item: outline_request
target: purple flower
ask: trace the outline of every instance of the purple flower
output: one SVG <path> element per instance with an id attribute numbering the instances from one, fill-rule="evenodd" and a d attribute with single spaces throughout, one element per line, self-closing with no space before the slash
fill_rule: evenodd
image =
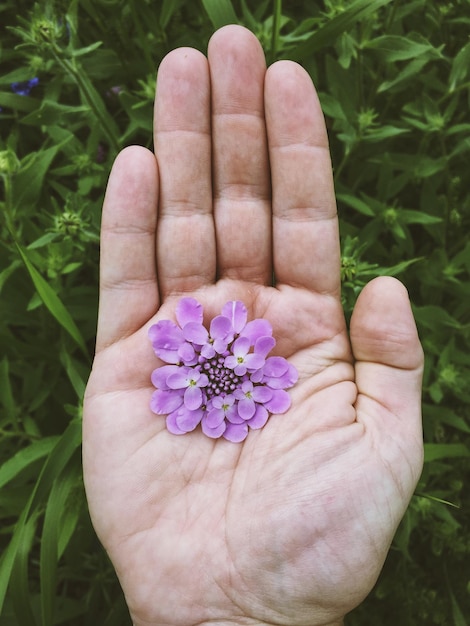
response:
<path id="1" fill-rule="evenodd" d="M 16 82 L 11 83 L 11 88 L 14 93 L 21 96 L 28 96 L 30 93 L 32 88 L 37 86 L 39 83 L 39 77 L 34 77 L 26 81 Z"/>
<path id="2" fill-rule="evenodd" d="M 232 301 L 225 304 L 220 315 L 213 318 L 208 329 L 204 326 L 202 305 L 192 298 L 182 298 L 176 308 L 177 324 L 169 320 L 161 320 L 150 328 L 149 337 L 155 353 L 165 364 L 153 371 L 151 379 L 155 387 L 150 406 L 154 413 L 166 416 L 167 429 L 174 434 L 181 435 L 194 430 L 200 425 L 203 433 L 210 438 L 222 437 L 233 442 L 242 442 L 250 429 L 261 429 L 266 423 L 270 415 L 284 413 L 290 406 L 290 396 L 285 390 L 293 386 L 298 378 L 297 369 L 281 356 L 267 356 L 276 344 L 269 321 L 262 319 L 247 321 L 247 308 L 242 302 Z"/>

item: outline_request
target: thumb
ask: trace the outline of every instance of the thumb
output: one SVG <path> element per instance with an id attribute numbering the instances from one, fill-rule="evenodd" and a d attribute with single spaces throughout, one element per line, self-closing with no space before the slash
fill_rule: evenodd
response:
<path id="1" fill-rule="evenodd" d="M 396 442 L 398 448 L 407 458 L 412 468 L 413 480 L 417 480 L 422 462 L 421 385 L 424 358 L 409 300 L 407 291 L 400 281 L 390 277 L 381 277 L 373 280 L 363 290 L 358 299 L 351 319 L 350 336 L 355 365 L 358 394 L 356 405 L 357 419 L 377 435 L 377 443 L 380 448 L 395 448 L 391 442 Z"/>

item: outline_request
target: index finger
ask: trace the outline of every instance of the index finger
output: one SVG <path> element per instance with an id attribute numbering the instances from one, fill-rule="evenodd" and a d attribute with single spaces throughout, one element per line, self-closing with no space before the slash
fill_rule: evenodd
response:
<path id="1" fill-rule="evenodd" d="M 289 61 L 281 61 L 272 65 L 267 72 L 265 84 L 265 106 L 271 170 L 273 201 L 273 251 L 274 273 L 277 284 L 286 284 L 332 295 L 339 296 L 340 288 L 340 253 L 338 224 L 331 163 L 326 128 L 319 100 L 309 75 L 300 65 Z"/>

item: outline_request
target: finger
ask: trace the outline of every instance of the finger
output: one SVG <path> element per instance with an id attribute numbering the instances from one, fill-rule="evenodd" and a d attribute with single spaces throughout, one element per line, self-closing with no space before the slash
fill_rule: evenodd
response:
<path id="1" fill-rule="evenodd" d="M 411 465 L 416 479 L 421 467 L 422 441 L 421 410 L 421 387 L 423 364 L 423 354 L 406 289 L 397 279 L 382 276 L 370 282 L 360 294 L 351 319 L 350 334 L 353 353 L 355 359 L 356 381 L 359 394 L 356 405 L 358 420 L 364 423 L 367 428 L 378 433 L 377 442 L 390 454 L 393 448 L 393 442 L 399 442 L 399 450 L 409 450 L 412 460 Z"/>
<path id="2" fill-rule="evenodd" d="M 189 48 L 181 48 L 171 52 L 163 59 L 158 72 L 155 111 L 155 147 L 160 173 L 160 208 L 157 235 L 157 261 L 160 296 L 194 290 L 214 281 L 216 260 L 215 239 L 212 211 L 210 117 L 210 91 L 207 59 L 199 52 Z"/>
<path id="3" fill-rule="evenodd" d="M 135 332 L 154 314 L 159 304 L 155 265 L 155 236 L 158 196 L 158 171 L 154 155 L 144 148 L 133 146 L 122 151 L 116 159 L 111 172 L 104 201 L 101 228 L 100 293 L 97 339 L 97 351 Z"/>
<path id="4" fill-rule="evenodd" d="M 271 283 L 271 219 L 269 167 L 264 116 L 263 86 L 266 67 L 263 51 L 255 36 L 243 27 L 231 25 L 221 29 L 214 34 L 210 41 L 208 51 L 212 90 L 213 171 L 216 231 L 219 276 L 262 283 Z"/>
<path id="5" fill-rule="evenodd" d="M 339 295 L 340 285 L 340 257 L 338 228 L 332 171 L 325 124 L 318 98 L 310 78 L 304 69 L 295 63 L 288 61 L 280 61 L 271 66 L 267 72 L 265 86 L 265 104 L 273 196 L 273 238 L 274 272 L 277 283 L 303 287 L 318 292 Z"/>

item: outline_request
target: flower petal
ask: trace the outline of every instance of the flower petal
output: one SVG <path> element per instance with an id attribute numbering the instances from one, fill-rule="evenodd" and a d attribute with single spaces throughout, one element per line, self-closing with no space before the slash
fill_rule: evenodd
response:
<path id="1" fill-rule="evenodd" d="M 194 344 L 202 346 L 208 341 L 209 335 L 207 329 L 203 325 L 194 322 L 190 322 L 183 327 L 183 332 L 184 338 Z"/>
<path id="2" fill-rule="evenodd" d="M 210 359 L 215 355 L 215 351 L 214 346 L 210 343 L 204 343 L 206 344 L 202 345 L 200 353 L 202 357 L 206 359 Z"/>
<path id="3" fill-rule="evenodd" d="M 265 362 L 265 359 L 261 354 L 251 353 L 245 356 L 244 361 L 246 366 L 248 370 L 254 371 L 259 369 L 263 367 Z"/>
<path id="4" fill-rule="evenodd" d="M 203 397 L 201 389 L 199 387 L 190 385 L 184 392 L 184 403 L 185 407 L 192 411 L 200 408 L 203 401 Z"/>
<path id="5" fill-rule="evenodd" d="M 247 309 L 243 302 L 239 301 L 231 301 L 226 303 L 222 309 L 222 315 L 226 317 L 230 320 L 233 331 L 238 334 L 242 331 L 245 326 L 247 319 Z"/>
<path id="6" fill-rule="evenodd" d="M 239 400 L 237 407 L 239 416 L 243 419 L 247 420 L 251 419 L 254 415 L 256 410 L 256 406 L 254 401 L 250 398 L 245 397 L 245 398 Z"/>
<path id="7" fill-rule="evenodd" d="M 231 423 L 234 424 L 241 424 L 245 423 L 246 420 L 239 416 L 238 413 L 236 406 L 233 406 L 226 412 L 225 417 L 226 421 Z"/>
<path id="8" fill-rule="evenodd" d="M 163 390 L 157 389 L 152 395 L 150 407 L 153 412 L 160 415 L 166 415 L 178 409 L 183 403 L 183 395 L 172 390 Z"/>
<path id="9" fill-rule="evenodd" d="M 167 416 L 166 421 L 166 426 L 168 431 L 173 434 L 177 435 L 181 435 L 186 434 L 186 431 L 182 430 L 177 426 L 176 421 L 177 411 L 173 412 Z"/>
<path id="10" fill-rule="evenodd" d="M 181 389 L 185 388 L 189 386 L 189 378 L 191 369 L 186 367 L 179 367 L 177 371 L 169 376 L 168 377 L 166 382 L 168 387 L 171 389 Z"/>
<path id="11" fill-rule="evenodd" d="M 181 360 L 177 350 L 168 350 L 161 348 L 154 348 L 155 353 L 160 359 L 166 363 L 177 365 L 181 363 Z"/>
<path id="12" fill-rule="evenodd" d="M 210 335 L 212 339 L 224 339 L 231 333 L 232 327 L 231 321 L 226 317 L 222 315 L 214 317 L 210 324 Z"/>
<path id="13" fill-rule="evenodd" d="M 184 342 L 178 350 L 178 355 L 185 365 L 190 366 L 188 365 L 193 365 L 197 363 L 197 355 L 192 345 L 188 342 Z"/>
<path id="14" fill-rule="evenodd" d="M 291 400 L 289 394 L 285 391 L 281 389 L 274 389 L 273 392 L 273 397 L 268 401 L 264 403 L 265 408 L 271 413 L 277 414 L 286 412 L 289 408 L 291 404 Z"/>
<path id="15" fill-rule="evenodd" d="M 195 323 L 202 324 L 203 318 L 203 309 L 201 304 L 193 298 L 185 297 L 180 300 L 176 309 L 176 317 L 178 322 L 182 328 L 189 323 Z"/>
<path id="16" fill-rule="evenodd" d="M 271 377 L 277 377 L 281 376 L 288 370 L 289 364 L 287 360 L 282 357 L 278 356 L 272 356 L 267 359 L 264 368 L 264 375 Z"/>
<path id="17" fill-rule="evenodd" d="M 256 339 L 254 346 L 254 352 L 266 358 L 269 352 L 273 349 L 276 344 L 275 339 L 271 336 L 263 336 Z"/>
<path id="18" fill-rule="evenodd" d="M 264 372 L 263 367 L 259 369 L 254 371 L 250 373 L 250 381 L 253 383 L 259 383 L 263 381 Z"/>
<path id="19" fill-rule="evenodd" d="M 246 423 L 240 424 L 236 424 L 228 423 L 225 431 L 222 436 L 229 441 L 237 443 L 243 441 L 246 437 L 248 433 L 248 427 Z"/>
<path id="20" fill-rule="evenodd" d="M 261 337 L 268 336 L 272 336 L 272 326 L 267 320 L 263 319 L 256 319 L 247 323 L 246 325 L 240 334 L 241 337 L 245 337 L 249 339 L 251 345 L 254 345 L 257 339 Z"/>
<path id="21" fill-rule="evenodd" d="M 162 320 L 150 327 L 148 334 L 154 348 L 161 348 L 167 350 L 177 350 L 184 341 L 183 331 L 173 322 L 169 320 Z"/>
<path id="22" fill-rule="evenodd" d="M 220 438 L 226 430 L 226 425 L 224 421 L 223 421 L 217 426 L 213 428 L 209 427 L 205 419 L 202 419 L 201 424 L 202 430 L 205 435 L 211 438 Z"/>
<path id="23" fill-rule="evenodd" d="M 274 389 L 285 389 L 293 386 L 297 382 L 298 378 L 298 373 L 296 368 L 283 359 L 287 365 L 287 368 L 282 375 L 276 376 L 272 376 L 266 375 L 266 368 L 267 367 L 263 368 L 264 376 L 263 381 L 270 387 Z M 283 357 L 272 357 L 275 358 L 280 359 Z"/>
<path id="24" fill-rule="evenodd" d="M 231 369 L 233 369 L 238 365 L 238 361 L 236 357 L 232 355 L 230 355 L 225 358 L 224 363 L 224 367 Z"/>
<path id="25" fill-rule="evenodd" d="M 178 366 L 174 365 L 164 365 L 157 368 L 152 372 L 151 377 L 151 382 L 156 388 L 161 390 L 165 390 L 169 389 L 166 382 L 168 377 L 173 374 L 178 372 Z"/>
<path id="26" fill-rule="evenodd" d="M 246 422 L 252 429 L 260 429 L 265 425 L 268 420 L 269 416 L 269 412 L 261 405 L 257 405 L 255 415 L 251 419 Z"/>
<path id="27" fill-rule="evenodd" d="M 246 337 L 240 337 L 234 341 L 231 348 L 232 352 L 235 357 L 245 357 L 250 349 L 250 340 Z"/>
<path id="28" fill-rule="evenodd" d="M 271 399 L 273 395 L 273 390 L 265 386 L 260 385 L 254 387 L 252 392 L 251 392 L 253 399 L 255 402 L 263 404 Z"/>
<path id="29" fill-rule="evenodd" d="M 234 368 L 234 373 L 238 376 L 244 376 L 247 371 L 247 368 L 245 364 L 243 363 L 239 363 L 241 364 L 237 364 Z"/>
<path id="30" fill-rule="evenodd" d="M 203 422 L 210 428 L 217 428 L 220 424 L 224 422 L 224 411 L 220 409 L 214 408 L 207 413 L 208 414 L 204 417 Z"/>
<path id="31" fill-rule="evenodd" d="M 193 430 L 197 427 L 201 420 L 203 416 L 203 409 L 189 410 L 187 407 L 183 406 L 176 411 L 176 426 L 185 432 L 189 432 Z"/>

